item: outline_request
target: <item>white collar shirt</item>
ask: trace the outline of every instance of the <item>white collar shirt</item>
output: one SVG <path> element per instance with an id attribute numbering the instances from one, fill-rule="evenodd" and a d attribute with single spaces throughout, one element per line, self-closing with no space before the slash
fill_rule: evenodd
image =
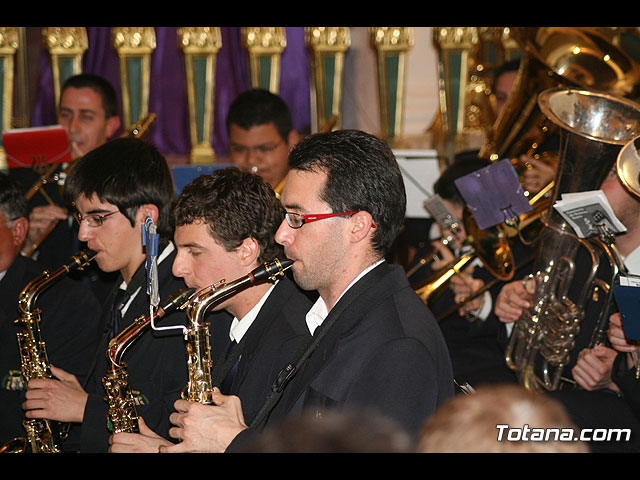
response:
<path id="1" fill-rule="evenodd" d="M 326 318 L 329 312 L 326 304 L 322 297 L 318 297 L 317 301 L 313 305 L 306 315 L 306 322 L 312 336 L 317 328 L 321 325 Z M 383 262 L 385 259 L 380 259 L 363 270 L 344 290 L 336 302 L 359 280 L 370 271 Z"/>

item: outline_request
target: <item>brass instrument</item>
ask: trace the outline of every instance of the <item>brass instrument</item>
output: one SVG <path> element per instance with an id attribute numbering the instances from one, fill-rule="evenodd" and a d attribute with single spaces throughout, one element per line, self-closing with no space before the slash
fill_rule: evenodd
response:
<path id="1" fill-rule="evenodd" d="M 640 156 L 637 151 L 640 147 L 640 136 L 634 138 L 625 145 L 620 152 L 617 158 L 616 167 L 618 177 L 629 192 L 635 196 L 640 197 Z M 640 379 L 640 354 L 637 349 L 629 353 L 636 370 L 636 379 Z M 599 325 L 598 332 L 594 333 L 593 343 L 606 336 L 606 328 L 609 325 L 603 321 L 603 325 Z"/>
<path id="2" fill-rule="evenodd" d="M 59 185 L 62 194 L 64 179 L 74 164 L 76 162 L 71 162 L 65 166 L 62 172 L 57 172 L 58 164 L 47 165 L 48 168 L 32 186 L 26 194 L 26 199 L 28 203 L 36 193 L 42 194 L 50 206 L 57 206 L 56 202 L 48 194 L 44 188 L 47 183 L 55 183 Z M 122 133 L 121 137 L 126 137 L 143 138 L 146 134 L 156 118 L 156 114 L 152 113 L 132 125 Z M 42 243 L 51 233 L 58 223 L 58 221 L 53 221 L 42 234 L 39 239 L 32 244 L 26 256 L 31 257 L 35 253 Z"/>
<path id="3" fill-rule="evenodd" d="M 122 138 L 127 137 L 140 138 L 144 138 L 147 134 L 152 125 L 156 119 L 156 113 L 150 113 L 133 124 L 119 136 Z"/>
<path id="4" fill-rule="evenodd" d="M 21 373 L 25 387 L 31 379 L 46 379 L 53 378 L 51 372 L 45 344 L 41 337 L 40 325 L 41 317 L 41 310 L 36 307 L 37 300 L 43 292 L 71 271 L 76 270 L 81 270 L 92 261 L 96 253 L 89 250 L 84 250 L 71 257 L 69 262 L 54 271 L 44 270 L 41 274 L 26 285 L 20 294 L 18 302 L 18 309 L 20 316 L 14 323 L 25 326 L 24 331 L 17 334 L 17 338 L 21 360 Z M 22 422 L 27 434 L 26 439 L 16 438 L 5 444 L 1 450 L 7 452 L 24 451 L 29 444 L 32 453 L 62 453 L 61 423 L 42 418 L 34 419 L 26 419 Z"/>
<path id="5" fill-rule="evenodd" d="M 523 52 L 517 77 L 504 109 L 500 113 L 480 152 L 480 157 L 493 161 L 509 157 L 518 174 L 522 174 L 530 165 L 520 160 L 521 155 L 547 162 L 556 168 L 557 158 L 553 155 L 545 156 L 540 147 L 548 137 L 558 131 L 558 127 L 542 113 L 537 103 L 537 97 L 542 91 L 552 88 L 584 88 L 590 90 L 599 90 L 617 96 L 636 100 L 640 95 L 640 69 L 632 58 L 595 29 L 584 27 L 530 27 L 526 28 L 511 28 L 513 37 L 519 44 Z"/>
<path id="6" fill-rule="evenodd" d="M 274 190 L 276 196 L 279 200 L 281 197 L 281 195 L 285 185 L 286 181 L 286 175 L 279 183 Z"/>
<path id="7" fill-rule="evenodd" d="M 465 208 L 462 221 L 467 235 L 464 243 L 471 248 L 455 259 L 447 266 L 428 277 L 425 281 L 413 286 L 414 291 L 419 295 L 423 302 L 428 303 L 438 296 L 448 284 L 450 278 L 469 265 L 476 259 L 480 260 L 485 268 L 495 277 L 503 281 L 508 281 L 512 279 L 514 274 L 514 263 L 513 254 L 507 238 L 501 225 L 486 229 L 480 230 L 469 209 Z"/>
<path id="8" fill-rule="evenodd" d="M 128 380 L 127 363 L 122 361 L 122 357 L 126 351 L 148 328 L 153 320 L 151 316 L 141 315 L 110 341 L 107 350 L 107 356 L 108 362 L 106 375 L 103 379 L 103 385 L 106 393 L 105 400 L 108 404 L 107 421 L 107 427 L 113 434 L 122 432 L 135 433 L 139 432 L 137 411 Z M 174 312 L 185 308 L 190 297 L 196 289 L 188 289 L 184 291 L 180 290 L 168 298 L 166 302 L 159 306 L 154 315 L 156 319 L 161 318 Z"/>
<path id="9" fill-rule="evenodd" d="M 600 266 L 598 248 L 604 246 L 606 256 L 611 256 L 611 239 L 581 239 L 571 232 L 571 228 L 553 208 L 553 202 L 563 193 L 597 190 L 612 168 L 621 149 L 629 140 L 640 133 L 640 104 L 606 93 L 575 89 L 556 88 L 543 91 L 538 98 L 539 106 L 546 116 L 559 127 L 561 148 L 553 192 L 548 210 L 541 217 L 544 227 L 532 276 L 537 281 L 531 307 L 514 323 L 505 355 L 506 364 L 516 372 L 521 384 L 532 390 L 558 390 L 561 386 L 563 370 L 567 365 L 583 320 L 587 306 L 593 299 L 594 282 Z M 585 278 L 576 279 L 579 293 L 574 299 L 569 297 L 570 287 L 574 284 L 575 266 L 574 258 L 579 248 L 583 248 L 591 258 L 591 267 Z M 618 259 L 608 258 L 612 265 L 617 265 Z"/>
<path id="10" fill-rule="evenodd" d="M 228 284 L 223 280 L 217 283 L 201 289 L 192 297 L 187 306 L 187 314 L 189 321 L 189 326 L 185 331 L 185 336 L 188 359 L 188 382 L 181 394 L 184 399 L 205 404 L 211 404 L 213 387 L 211 375 L 212 362 L 210 353 L 209 326 L 204 320 L 204 315 L 208 310 L 247 288 L 268 281 L 274 281 L 293 265 L 293 261 L 286 259 L 281 261 L 277 258 L 270 262 L 258 267 L 248 274 Z"/>

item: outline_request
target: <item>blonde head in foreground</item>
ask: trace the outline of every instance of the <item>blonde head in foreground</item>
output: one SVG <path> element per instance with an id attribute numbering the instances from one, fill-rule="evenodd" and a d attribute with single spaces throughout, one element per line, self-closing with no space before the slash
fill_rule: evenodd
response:
<path id="1" fill-rule="evenodd" d="M 418 451 L 424 453 L 558 453 L 585 453 L 590 451 L 584 442 L 568 441 L 556 441 L 552 433 L 548 441 L 507 441 L 507 431 L 503 431 L 502 440 L 498 442 L 499 432 L 497 425 L 508 425 L 509 429 L 528 427 L 532 429 L 548 428 L 553 429 L 572 429 L 577 436 L 579 432 L 560 403 L 544 394 L 537 394 L 515 385 L 480 386 L 475 393 L 468 395 L 458 395 L 441 406 L 425 424 L 420 436 Z"/>

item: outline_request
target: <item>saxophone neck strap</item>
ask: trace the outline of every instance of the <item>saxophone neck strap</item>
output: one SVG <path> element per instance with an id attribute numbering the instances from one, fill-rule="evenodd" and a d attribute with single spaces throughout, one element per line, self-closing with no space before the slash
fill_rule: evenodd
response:
<path id="1" fill-rule="evenodd" d="M 220 386 L 235 364 L 238 362 L 244 347 L 246 337 L 246 333 L 239 342 L 230 342 L 222 359 L 222 361 L 217 363 L 212 372 L 212 385 L 220 387 Z"/>
<path id="2" fill-rule="evenodd" d="M 367 274 L 348 290 L 330 311 L 326 318 L 316 330 L 311 338 L 301 346 L 292 361 L 287 363 L 281 370 L 276 377 L 262 407 L 250 424 L 250 428 L 261 430 L 271 412 L 281 397 L 286 386 L 293 378 L 324 337 L 341 314 L 355 299 L 382 279 L 389 272 L 389 265 L 384 262 Z"/>

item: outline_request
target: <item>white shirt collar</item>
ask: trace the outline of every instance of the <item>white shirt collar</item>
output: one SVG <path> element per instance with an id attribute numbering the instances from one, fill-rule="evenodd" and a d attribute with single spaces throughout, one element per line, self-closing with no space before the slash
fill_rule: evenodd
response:
<path id="1" fill-rule="evenodd" d="M 173 242 L 170 241 L 158 257 L 157 262 L 159 264 L 169 256 L 175 248 Z M 122 315 L 125 315 L 130 305 L 141 290 L 141 286 L 131 294 L 131 296 L 127 302 L 122 306 L 120 310 Z M 119 288 L 126 291 L 127 285 L 124 279 Z"/>
<path id="2" fill-rule="evenodd" d="M 312 336 L 317 328 L 321 325 L 326 318 L 329 312 L 326 304 L 322 297 L 318 297 L 317 301 L 313 305 L 306 315 L 306 322 Z M 336 302 L 359 280 L 370 271 L 383 262 L 385 259 L 380 259 L 375 262 L 363 270 L 344 290 Z"/>
<path id="3" fill-rule="evenodd" d="M 628 270 L 630 274 L 640 275 L 640 246 L 638 246 L 627 256 L 624 259 L 624 263 Z"/>
<path id="4" fill-rule="evenodd" d="M 263 305 L 274 288 L 277 283 L 277 280 L 255 306 L 241 319 L 234 317 L 231 324 L 229 334 L 232 341 L 239 343 L 257 317 Z"/>

